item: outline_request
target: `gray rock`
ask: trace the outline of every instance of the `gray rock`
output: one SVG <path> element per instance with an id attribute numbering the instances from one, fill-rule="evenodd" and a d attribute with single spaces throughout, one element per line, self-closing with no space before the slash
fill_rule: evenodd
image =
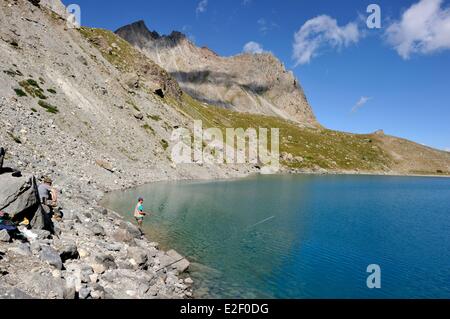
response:
<path id="1" fill-rule="evenodd" d="M 73 241 L 65 241 L 67 242 L 62 242 L 61 246 L 57 249 L 64 264 L 67 260 L 79 259 L 79 255 L 76 243 Z"/>
<path id="2" fill-rule="evenodd" d="M 79 295 L 79 299 L 86 299 L 90 296 L 91 290 L 89 287 L 82 287 L 79 292 L 78 297 Z"/>
<path id="3" fill-rule="evenodd" d="M 37 235 L 37 240 L 43 240 L 50 239 L 51 237 L 51 233 L 49 231 L 45 230 L 41 230 L 37 229 L 39 230 L 32 230 L 33 233 Z"/>
<path id="4" fill-rule="evenodd" d="M 62 230 L 61 225 L 59 222 L 54 222 L 53 225 L 53 234 L 57 236 L 60 236 L 62 234 Z"/>
<path id="5" fill-rule="evenodd" d="M 39 241 L 32 241 L 30 244 L 31 251 L 36 254 L 40 252 L 41 248 L 41 243 L 40 245 Z"/>
<path id="6" fill-rule="evenodd" d="M 14 254 L 27 257 L 32 255 L 31 248 L 30 250 L 30 245 L 25 243 L 20 243 L 15 247 L 13 247 L 9 249 L 9 251 L 14 253 Z"/>
<path id="7" fill-rule="evenodd" d="M 140 112 L 135 112 L 134 115 L 135 118 L 139 120 L 143 120 L 144 118 L 144 114 Z"/>
<path id="8" fill-rule="evenodd" d="M 110 255 L 106 254 L 100 254 L 94 257 L 96 263 L 104 266 L 106 270 L 111 269 L 117 269 L 117 265 L 116 265 L 114 257 Z"/>
<path id="9" fill-rule="evenodd" d="M 104 247 L 109 251 L 118 252 L 122 250 L 123 245 L 118 243 L 110 243 L 112 244 L 108 244 Z"/>
<path id="10" fill-rule="evenodd" d="M 65 294 L 66 288 L 64 280 L 60 278 L 56 278 L 50 275 L 29 272 L 24 274 L 22 278 L 22 284 L 26 283 L 27 287 L 27 291 L 33 291 L 33 295 L 35 295 L 45 299 L 63 299 Z M 20 284 L 18 288 L 21 288 Z"/>
<path id="11" fill-rule="evenodd" d="M 174 250 L 170 250 L 164 255 L 160 257 L 161 265 L 161 267 L 168 267 L 172 269 L 175 269 L 180 273 L 186 272 L 190 265 L 190 264 L 188 260 L 183 258 L 183 256 L 182 256 Z"/>
<path id="12" fill-rule="evenodd" d="M 133 242 L 133 241 L 136 237 L 126 229 L 119 229 L 113 233 L 113 237 L 116 241 L 120 242 L 129 243 Z"/>
<path id="13" fill-rule="evenodd" d="M 61 270 L 63 264 L 61 258 L 59 254 L 56 250 L 51 247 L 47 246 L 43 246 L 41 247 L 40 256 L 41 260 L 42 260 L 46 262 L 51 266 L 55 267 L 56 269 Z"/>
<path id="14" fill-rule="evenodd" d="M 76 298 L 76 291 L 75 287 L 71 286 L 72 287 L 66 287 L 64 291 L 64 295 L 63 298 L 67 300 L 72 300 Z"/>
<path id="15" fill-rule="evenodd" d="M 92 233 L 96 236 L 102 236 L 102 237 L 106 235 L 106 233 L 103 227 L 100 225 L 96 223 L 92 225 L 91 229 Z"/>
<path id="16" fill-rule="evenodd" d="M 88 265 L 83 265 L 81 268 L 80 274 L 81 274 L 80 278 L 82 283 L 89 283 L 91 280 L 90 276 L 94 274 L 94 271 L 92 267 Z"/>
<path id="17" fill-rule="evenodd" d="M 147 251 L 148 259 L 154 258 L 157 257 L 158 251 L 156 248 L 150 247 Z"/>
<path id="18" fill-rule="evenodd" d="M 26 300 L 35 299 L 23 291 L 17 288 L 11 288 L 1 287 L 0 285 L 0 299 L 3 300 Z"/>
<path id="19" fill-rule="evenodd" d="M 67 223 L 67 221 L 72 221 L 77 223 L 81 223 L 81 221 L 77 213 L 73 211 L 69 211 L 64 213 L 64 219 Z"/>
<path id="20" fill-rule="evenodd" d="M 127 252 L 127 256 L 131 261 L 132 259 L 131 263 L 134 264 L 140 268 L 144 267 L 146 265 L 148 258 L 146 252 L 146 251 L 141 248 L 137 247 L 129 247 Z"/>
<path id="21" fill-rule="evenodd" d="M 90 294 L 93 300 L 94 299 L 104 299 L 106 298 L 106 294 L 105 289 L 101 286 L 97 284 L 93 286 L 91 291 Z"/>
<path id="22" fill-rule="evenodd" d="M 120 259 L 116 261 L 116 262 L 118 269 L 123 269 L 128 270 L 133 269 L 133 265 L 127 260 L 122 260 Z"/>
<path id="23" fill-rule="evenodd" d="M 123 221 L 122 221 L 119 226 L 119 228 L 127 230 L 130 234 L 134 238 L 138 239 L 142 237 L 142 234 L 138 227 L 129 222 Z"/>
<path id="24" fill-rule="evenodd" d="M 1 230 L 0 233 L 0 242 L 10 242 L 11 238 L 9 234 L 6 230 Z"/>

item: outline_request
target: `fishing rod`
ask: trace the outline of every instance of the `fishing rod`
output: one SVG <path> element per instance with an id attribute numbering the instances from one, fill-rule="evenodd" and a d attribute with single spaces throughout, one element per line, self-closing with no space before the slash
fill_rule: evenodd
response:
<path id="1" fill-rule="evenodd" d="M 246 227 L 242 229 L 242 232 L 246 232 L 254 228 L 275 218 L 275 216 L 271 216 L 252 225 Z M 192 257 L 193 252 L 191 253 L 186 255 L 186 256 L 179 259 L 167 265 L 156 270 L 155 275 L 152 279 L 156 276 L 157 273 L 179 262 L 183 260 L 187 257 Z M 212 246 L 213 246 L 217 243 L 211 243 L 197 250 L 197 254 Z M 224 240 L 225 241 L 228 239 L 232 238 L 236 233 L 226 237 Z"/>

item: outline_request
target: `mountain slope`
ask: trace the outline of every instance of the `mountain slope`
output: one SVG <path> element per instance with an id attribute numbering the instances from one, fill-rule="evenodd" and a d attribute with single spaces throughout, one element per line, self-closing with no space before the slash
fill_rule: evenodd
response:
<path id="1" fill-rule="evenodd" d="M 170 161 L 170 139 L 174 127 L 192 128 L 194 119 L 203 119 L 205 126 L 232 127 L 279 127 L 281 131 L 281 144 L 282 162 L 286 168 L 304 171 L 360 172 L 406 174 L 450 174 L 450 153 L 435 150 L 407 141 L 379 134 L 359 135 L 331 131 L 320 127 L 304 127 L 276 116 L 253 115 L 207 105 L 190 97 L 170 74 L 124 40 L 107 30 L 84 28 L 78 30 L 66 28 L 65 21 L 44 8 L 37 8 L 25 1 L 2 1 L 0 41 L 0 103 L 0 145 L 9 148 L 10 157 L 22 170 L 59 176 L 60 184 L 78 185 L 88 181 L 92 190 L 121 188 L 161 179 L 200 178 L 238 176 L 259 171 L 250 165 L 227 166 L 175 165 Z M 113 174 L 103 166 L 115 168 Z"/>
<path id="2" fill-rule="evenodd" d="M 168 36 L 161 36 L 157 33 L 149 31 L 144 22 L 140 21 L 120 28 L 116 32 L 117 34 L 144 52 L 177 79 L 182 89 L 200 101 L 210 104 L 220 106 L 242 112 L 277 116 L 297 122 L 305 126 L 316 126 L 317 122 L 303 91 L 293 73 L 285 69 L 281 62 L 269 53 L 259 54 L 244 54 L 231 57 L 221 57 L 207 48 L 198 48 L 182 34 L 177 31 Z"/>
<path id="3" fill-rule="evenodd" d="M 169 159 L 170 151 L 165 145 L 170 139 L 174 126 L 188 126 L 190 121 L 169 104 L 181 98 L 181 91 L 176 81 L 165 71 L 111 32 L 101 30 L 81 29 L 67 29 L 65 21 L 42 6 L 38 8 L 25 1 L 1 1 L 0 24 L 0 145 L 6 147 L 11 161 L 18 164 L 19 169 L 40 174 L 57 175 L 60 184 L 77 185 L 89 181 L 93 190 L 129 187 L 133 185 L 158 179 L 224 177 L 230 170 L 239 175 L 239 169 L 213 169 L 202 167 L 174 167 Z M 96 162 L 108 162 L 114 169 L 114 174 L 99 166 Z M 157 91 L 162 90 L 164 98 Z M 249 172 L 243 167 L 243 174 Z"/>

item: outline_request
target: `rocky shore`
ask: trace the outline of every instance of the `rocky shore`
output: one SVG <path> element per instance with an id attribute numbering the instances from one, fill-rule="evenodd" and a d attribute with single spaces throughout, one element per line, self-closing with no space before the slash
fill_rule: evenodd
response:
<path id="1" fill-rule="evenodd" d="M 140 299 L 163 298 L 188 298 L 192 296 L 192 281 L 186 272 L 189 267 L 189 262 L 173 250 L 165 252 L 158 249 L 158 243 L 151 242 L 143 236 L 137 227 L 125 221 L 116 213 L 98 206 L 95 199 L 88 193 L 81 193 L 75 198 L 69 199 L 63 196 L 64 217 L 60 221 L 53 219 L 51 230 L 42 222 L 44 213 L 38 200 L 35 176 L 22 176 L 14 169 L 5 169 L 0 167 L 0 210 L 9 214 L 13 220 L 27 216 L 31 221 L 29 230 L 24 227 L 20 228 L 20 237 L 16 238 L 6 230 L 0 230 L 0 299 L 19 298 L 74 299 L 135 298 Z"/>

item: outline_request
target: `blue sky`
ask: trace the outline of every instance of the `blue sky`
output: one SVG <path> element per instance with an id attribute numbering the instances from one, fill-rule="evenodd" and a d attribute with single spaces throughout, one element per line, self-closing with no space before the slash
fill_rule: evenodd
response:
<path id="1" fill-rule="evenodd" d="M 66 4 L 75 3 L 80 5 L 83 25 L 114 30 L 124 25 L 141 19 L 145 20 L 149 28 L 163 34 L 176 30 L 184 32 L 200 46 L 207 46 L 221 55 L 228 56 L 240 53 L 248 42 L 255 42 L 250 48 L 270 51 L 280 59 L 299 79 L 319 121 L 328 128 L 357 133 L 369 133 L 383 128 L 387 134 L 399 136 L 441 149 L 450 149 L 450 0 L 373 0 L 369 1 L 353 0 L 338 1 L 326 0 L 311 1 L 301 0 L 164 0 L 94 1 L 62 1 Z M 366 7 L 372 3 L 378 4 L 381 10 L 381 29 L 368 29 Z M 298 54 L 294 57 L 294 46 Z"/>

